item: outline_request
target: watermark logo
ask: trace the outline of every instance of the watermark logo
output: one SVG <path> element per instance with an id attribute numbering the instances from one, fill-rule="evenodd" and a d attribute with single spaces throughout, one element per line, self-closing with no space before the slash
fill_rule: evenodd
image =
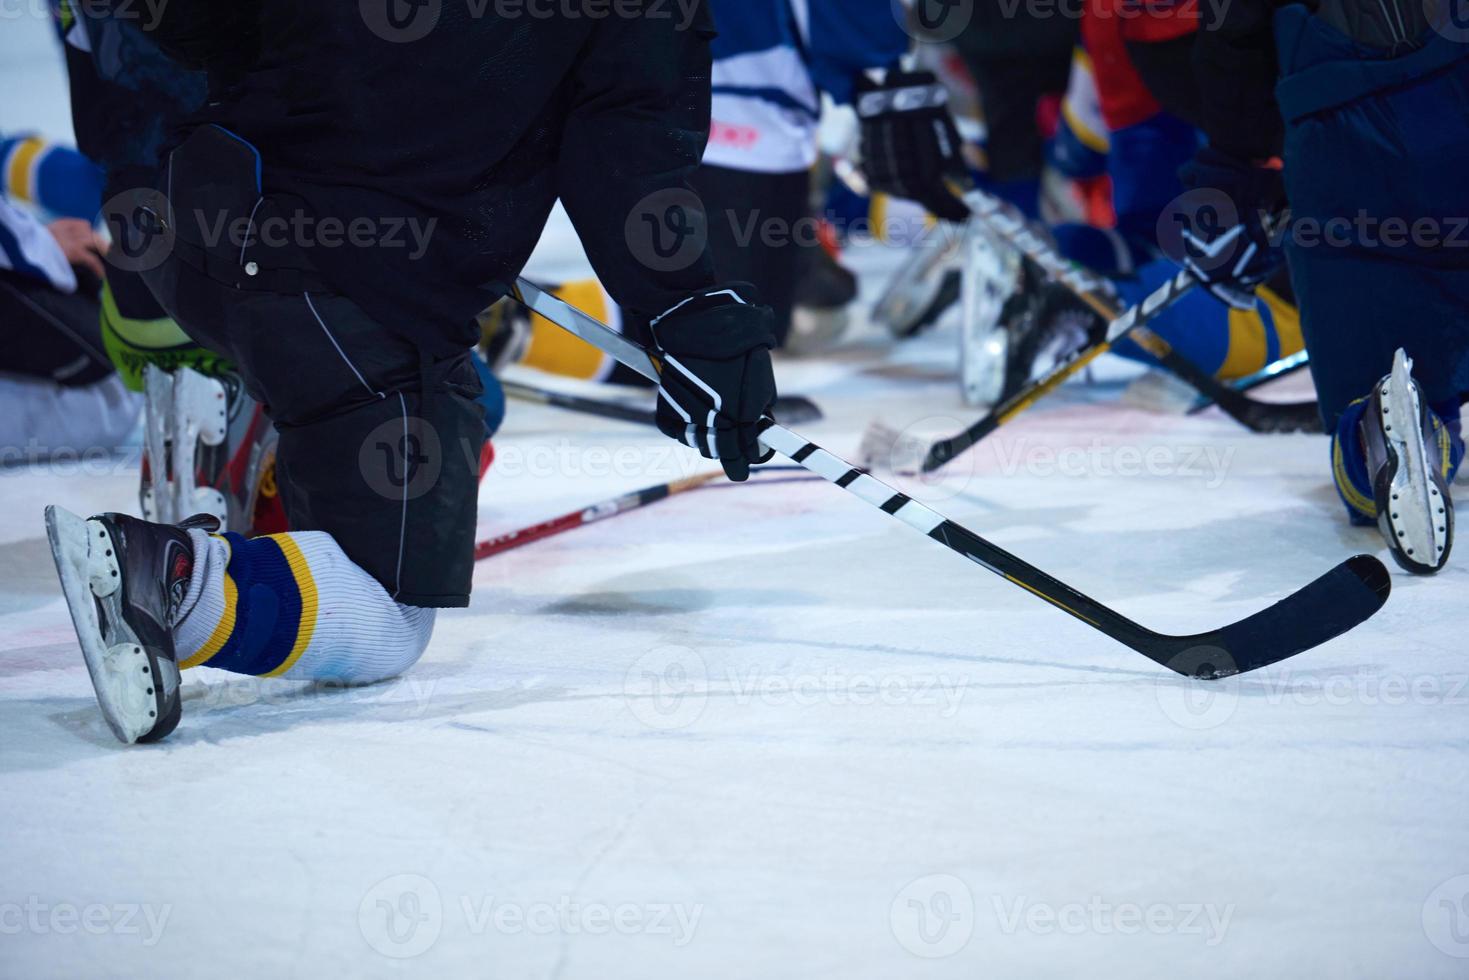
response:
<path id="1" fill-rule="evenodd" d="M 392 419 L 377 426 L 363 442 L 359 451 L 359 470 L 370 488 L 384 498 L 394 500 L 414 500 L 424 495 L 436 486 L 443 469 L 443 451 L 437 431 L 425 420 L 411 415 L 400 419 Z"/>
<path id="2" fill-rule="evenodd" d="M 891 11 L 895 19 L 911 37 L 920 42 L 935 43 L 946 43 L 954 40 L 968 28 L 974 16 L 974 0 L 890 0 Z"/>
<path id="3" fill-rule="evenodd" d="M 1469 873 L 1448 879 L 1433 890 L 1424 902 L 1422 910 L 1422 923 L 1426 937 L 1436 949 L 1448 956 L 1461 959 L 1469 959 Z"/>
<path id="4" fill-rule="evenodd" d="M 634 257 L 646 267 L 657 272 L 672 272 L 684 270 L 695 264 L 705 253 L 709 238 L 708 215 L 700 198 L 692 190 L 678 188 L 654 192 L 636 203 L 625 222 L 625 239 Z"/>
<path id="5" fill-rule="evenodd" d="M 702 903 L 652 903 L 580 901 L 564 894 L 555 901 L 516 902 L 501 901 L 492 896 L 459 898 L 466 929 L 474 936 L 492 931 L 506 935 L 643 935 L 668 938 L 674 947 L 681 948 L 693 941 L 705 908 Z"/>
<path id="6" fill-rule="evenodd" d="M 924 472 L 922 468 L 937 440 L 965 429 L 969 423 L 950 416 L 932 416 L 914 421 L 900 430 L 889 429 L 884 426 L 873 426 L 866 435 L 860 450 L 861 464 L 886 482 L 915 500 L 925 503 L 938 503 L 957 496 L 969 487 L 976 470 L 976 453 L 966 453 L 929 472 Z"/>
<path id="7" fill-rule="evenodd" d="M 1429 23 L 1437 33 L 1451 41 L 1458 43 L 1469 43 L 1469 0 L 1424 0 L 1424 9 Z"/>
<path id="8" fill-rule="evenodd" d="M 1222 905 L 1211 903 L 1112 902 L 1099 895 L 1091 895 L 1088 900 L 1062 903 L 1035 902 L 1022 895 L 1008 902 L 996 894 L 990 899 L 1001 934 L 1010 935 L 1023 931 L 1036 935 L 1137 935 L 1142 933 L 1202 937 L 1206 947 L 1215 947 L 1224 942 L 1236 908 L 1233 903 Z"/>
<path id="9" fill-rule="evenodd" d="M 1352 706 L 1389 709 L 1404 706 L 1469 707 L 1469 673 L 1412 675 L 1371 671 L 1318 672 L 1292 673 L 1288 665 L 1251 675 L 1249 689 L 1252 703 L 1267 709 L 1284 706 L 1290 709 L 1336 708 Z M 1160 707 L 1168 718 L 1185 729 L 1202 730 L 1217 728 L 1233 718 L 1245 688 L 1235 676 L 1217 680 L 1195 680 L 1164 673 L 1157 682 L 1155 690 Z"/>
<path id="10" fill-rule="evenodd" d="M 438 941 L 443 925 L 443 908 L 440 894 L 435 884 L 424 876 L 413 874 L 398 874 L 380 881 L 365 894 L 358 908 L 358 923 L 361 934 L 371 948 L 383 956 L 396 959 L 413 958 L 426 952 Z"/>
<path id="11" fill-rule="evenodd" d="M 1210 675 L 1229 675 L 1236 670 L 1235 662 L 1227 652 L 1217 647 L 1205 645 L 1191 648 L 1173 658 L 1167 666 L 1184 674 L 1169 673 L 1160 675 L 1155 684 L 1155 693 L 1161 709 L 1168 718 L 1180 727 L 1200 731 L 1217 728 L 1230 720 L 1236 712 L 1240 696 L 1238 682 L 1227 676 L 1223 679 L 1205 679 Z"/>
<path id="12" fill-rule="evenodd" d="M 809 707 L 821 705 L 839 708 L 853 707 L 916 708 L 932 709 L 944 718 L 952 718 L 958 713 L 967 687 L 967 678 L 927 674 L 848 674 L 832 669 L 821 672 L 792 675 L 784 672 L 765 673 L 758 665 L 741 671 L 727 670 L 725 681 L 733 704 L 739 707 L 758 705 L 770 707 Z"/>
<path id="13" fill-rule="evenodd" d="M 708 699 L 708 671 L 706 663 L 696 651 L 684 646 L 661 646 L 643 655 L 629 668 L 624 679 L 624 699 L 633 715 L 650 728 L 661 730 L 677 730 L 693 725 L 701 717 Z"/>
<path id="14" fill-rule="evenodd" d="M 168 199 L 160 192 L 151 188 L 134 188 L 118 193 L 104 203 L 101 215 L 113 241 L 105 260 L 120 271 L 139 273 L 159 268 L 172 252 L 176 237 L 170 220 L 171 214 Z"/>
<path id="15" fill-rule="evenodd" d="M 1182 194 L 1163 210 L 1156 227 L 1157 239 L 1165 255 L 1188 256 L 1197 267 L 1207 272 L 1216 272 L 1235 257 L 1233 248 L 1223 248 L 1212 251 L 1199 247 L 1198 243 L 1218 241 L 1227 231 L 1240 225 L 1240 216 L 1236 203 L 1226 194 L 1214 188 L 1199 188 Z"/>
<path id="16" fill-rule="evenodd" d="M 969 943 L 975 928 L 975 904 L 972 892 L 961 879 L 949 874 L 934 874 L 918 878 L 906 885 L 893 899 L 890 910 L 890 924 L 894 937 L 904 949 L 916 956 L 927 959 L 939 959 L 955 955 Z"/>
<path id="17" fill-rule="evenodd" d="M 442 12 L 442 0 L 359 0 L 360 15 L 368 28 L 374 35 L 389 43 L 410 43 L 423 39 L 437 26 Z"/>
<path id="18" fill-rule="evenodd" d="M 152 948 L 161 940 L 173 910 L 172 904 L 159 905 L 132 903 L 92 903 L 81 905 L 70 902 L 47 902 L 32 894 L 23 902 L 0 902 L 0 936 L 33 935 L 74 935 L 80 932 L 95 936 L 108 935 L 136 937 L 143 947 Z"/>

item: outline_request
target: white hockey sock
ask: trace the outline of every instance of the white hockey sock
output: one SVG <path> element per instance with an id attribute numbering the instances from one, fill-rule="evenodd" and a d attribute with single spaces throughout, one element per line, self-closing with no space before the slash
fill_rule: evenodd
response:
<path id="1" fill-rule="evenodd" d="M 419 660 L 432 634 L 436 610 L 397 604 L 376 580 L 350 561 L 329 535 L 315 531 L 245 539 L 239 535 L 213 536 L 194 530 L 195 566 L 174 632 L 180 667 L 206 665 L 240 673 L 274 677 L 366 683 L 396 676 Z"/>

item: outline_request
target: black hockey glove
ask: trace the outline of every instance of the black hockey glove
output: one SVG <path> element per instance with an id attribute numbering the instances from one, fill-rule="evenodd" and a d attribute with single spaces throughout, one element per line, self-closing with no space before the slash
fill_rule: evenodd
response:
<path id="1" fill-rule="evenodd" d="M 1179 173 L 1189 192 L 1176 199 L 1165 219 L 1164 250 L 1220 299 L 1235 309 L 1252 310 L 1255 306 L 1255 289 L 1277 271 L 1284 260 L 1274 225 L 1287 206 L 1282 171 L 1245 162 L 1206 145 Z"/>
<path id="2" fill-rule="evenodd" d="M 751 465 L 767 461 L 772 456 L 758 445 L 761 418 L 769 412 L 777 396 L 769 351 L 775 346 L 772 311 L 755 300 L 753 288 L 744 283 L 696 294 L 653 321 L 654 355 L 662 366 L 655 420 L 661 432 L 699 451 L 706 458 L 719 460 L 731 481 L 746 481 Z"/>
<path id="3" fill-rule="evenodd" d="M 861 123 L 861 141 L 863 164 L 872 189 L 920 203 L 940 219 L 961 222 L 970 218 L 970 209 L 946 186 L 946 179 L 965 182 L 970 177 L 963 157 L 961 141 L 948 107 L 948 93 L 931 72 L 890 72 L 880 84 L 863 75 L 857 81 L 854 103 Z"/>

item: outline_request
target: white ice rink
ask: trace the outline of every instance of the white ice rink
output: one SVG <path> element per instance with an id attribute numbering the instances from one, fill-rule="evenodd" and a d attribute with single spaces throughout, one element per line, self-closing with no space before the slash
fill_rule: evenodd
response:
<path id="1" fill-rule="evenodd" d="M 1431 581 L 1395 574 L 1387 608 L 1355 632 L 1271 669 L 1204 688 L 1174 676 L 822 482 L 709 488 L 482 563 L 472 609 L 445 613 L 425 660 L 401 681 L 353 691 L 189 672 L 181 728 L 162 745 L 121 748 L 100 719 L 49 561 L 40 516 L 47 502 L 82 512 L 135 507 L 135 460 L 0 469 L 0 977 L 149 977 L 812 978 L 1255 977 L 1448 978 L 1469 976 L 1468 551 Z M 1121 407 L 1116 382 L 1069 388 L 958 462 L 943 485 L 914 491 L 974 529 L 1152 628 L 1188 633 L 1224 624 L 1270 604 L 1355 552 L 1386 556 L 1375 531 L 1349 528 L 1337 510 L 1323 437 L 1248 435 L 1216 411 L 1190 418 Z M 653 432 L 514 403 L 479 504 L 482 534 L 501 532 L 706 466 Z M 849 454 L 870 418 L 935 430 L 962 419 L 948 332 L 895 351 L 871 333 L 836 355 L 779 366 L 784 387 L 820 402 L 829 419 L 803 432 Z M 0 20 L 0 129 L 40 125 L 65 135 L 64 105 L 40 20 Z M 854 261 L 876 269 L 893 257 L 867 253 Z"/>

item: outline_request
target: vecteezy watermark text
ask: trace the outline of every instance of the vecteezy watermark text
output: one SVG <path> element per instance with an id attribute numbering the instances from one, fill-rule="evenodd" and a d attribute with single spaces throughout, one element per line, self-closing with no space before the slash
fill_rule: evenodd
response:
<path id="1" fill-rule="evenodd" d="M 489 894 L 462 894 L 448 904 L 435 882 L 419 874 L 397 874 L 376 883 L 364 895 L 358 907 L 358 928 L 370 948 L 385 956 L 399 960 L 419 956 L 433 947 L 446 927 L 476 936 L 494 935 L 569 936 L 647 936 L 664 939 L 680 949 L 693 941 L 705 910 L 703 903 L 584 900 L 565 894 L 546 900 L 509 900 Z"/>
<path id="2" fill-rule="evenodd" d="M 172 904 L 155 905 L 147 903 L 97 903 L 47 902 L 35 895 L 29 895 L 24 902 L 0 902 L 0 936 L 35 935 L 71 935 L 75 934 L 137 936 L 144 947 L 153 947 L 161 940 L 173 910 Z"/>

